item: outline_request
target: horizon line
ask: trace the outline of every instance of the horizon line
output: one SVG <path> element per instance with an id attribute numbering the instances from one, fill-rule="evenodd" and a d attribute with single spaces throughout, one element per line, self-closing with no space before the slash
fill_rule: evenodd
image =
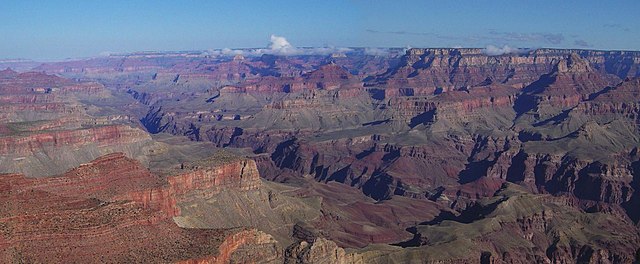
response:
<path id="1" fill-rule="evenodd" d="M 104 51 L 109 55 L 103 55 L 71 57 L 56 59 L 7 58 L 0 58 L 0 63 L 27 63 L 31 62 L 42 63 L 48 63 L 84 60 L 102 58 L 150 54 L 167 55 L 172 54 L 179 55 L 182 53 L 199 53 L 198 55 L 211 51 L 222 51 L 226 50 L 235 51 L 247 51 L 268 50 L 263 47 L 245 47 L 243 48 L 221 48 L 205 49 L 183 50 L 143 50 L 127 52 L 112 52 Z M 485 50 L 489 46 L 483 47 L 391 47 L 350 46 L 338 47 L 315 46 L 295 47 L 298 49 L 315 49 L 320 48 L 349 49 L 385 49 L 389 50 L 432 49 L 467 50 Z M 535 48 L 530 47 L 526 48 L 513 48 L 527 52 L 539 50 L 567 50 L 586 51 L 609 52 L 640 52 L 640 50 L 625 49 L 571 48 L 539 47 Z M 264 55 L 283 56 L 329 56 L 336 53 L 348 53 L 354 51 L 336 51 L 325 54 L 271 54 L 267 53 L 259 54 L 218 54 L 212 56 L 221 57 L 232 57 L 237 55 L 241 55 L 251 57 L 256 57 Z M 489 56 L 498 56 L 510 54 L 518 54 L 515 52 Z"/>

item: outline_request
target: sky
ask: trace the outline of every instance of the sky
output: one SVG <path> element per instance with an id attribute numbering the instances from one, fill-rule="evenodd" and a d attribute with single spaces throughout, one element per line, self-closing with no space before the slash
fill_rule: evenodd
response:
<path id="1" fill-rule="evenodd" d="M 143 51 L 207 50 L 229 48 L 256 48 L 269 47 L 272 35 L 280 36 L 294 47 L 484 47 L 490 45 L 505 48 L 538 48 L 543 47 L 618 50 L 640 50 L 640 0 L 619 1 L 585 0 L 580 1 L 542 0 L 533 1 L 471 0 L 442 1 L 398 0 L 339 0 L 305 1 L 264 0 L 250 1 L 197 0 L 167 1 L 109 0 L 105 1 L 91 0 L 78 1 L 72 0 L 0 0 L 0 58 L 20 58 L 38 60 L 53 60 L 99 56 L 104 54 Z"/>

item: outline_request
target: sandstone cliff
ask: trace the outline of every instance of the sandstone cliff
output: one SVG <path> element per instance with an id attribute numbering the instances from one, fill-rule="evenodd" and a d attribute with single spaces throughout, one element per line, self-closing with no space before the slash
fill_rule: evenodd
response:
<path id="1" fill-rule="evenodd" d="M 183 229 L 174 224 L 170 217 L 180 214 L 175 201 L 193 192 L 202 194 L 219 188 L 245 190 L 255 185 L 252 181 L 258 180 L 257 171 L 252 172 L 244 168 L 249 161 L 226 160 L 220 167 L 207 161 L 210 169 L 191 168 L 192 172 L 172 176 L 167 179 L 153 175 L 138 162 L 130 159 L 121 154 L 111 154 L 85 164 L 58 177 L 39 179 L 30 179 L 18 174 L 1 175 L 0 185 L 3 190 L 0 201 L 3 205 L 0 214 L 2 225 L 0 245 L 3 260 L 9 262 L 70 262 L 169 262 L 202 263 L 259 262 L 276 259 L 281 252 L 273 239 L 269 235 L 255 230 Z"/>

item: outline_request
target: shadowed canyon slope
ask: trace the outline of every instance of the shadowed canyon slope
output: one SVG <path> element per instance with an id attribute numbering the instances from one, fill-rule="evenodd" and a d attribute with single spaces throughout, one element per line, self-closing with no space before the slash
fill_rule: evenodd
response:
<path id="1" fill-rule="evenodd" d="M 0 166 L 3 210 L 0 221 L 0 253 L 5 261 L 47 262 L 56 261 L 220 263 L 235 262 L 336 263 L 630 263 L 636 260 L 640 238 L 640 156 L 639 109 L 640 99 L 640 52 L 540 49 L 489 57 L 482 49 L 392 49 L 382 55 L 369 55 L 362 48 L 329 55 L 262 56 L 215 56 L 197 53 L 144 53 L 42 64 L 27 72 L 0 71 Z"/>

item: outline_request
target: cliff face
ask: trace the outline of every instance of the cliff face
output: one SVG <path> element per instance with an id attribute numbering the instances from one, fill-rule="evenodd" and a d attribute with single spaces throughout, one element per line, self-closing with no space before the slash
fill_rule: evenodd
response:
<path id="1" fill-rule="evenodd" d="M 122 125 L 114 125 L 112 126 L 104 126 L 92 128 L 67 131 L 63 131 L 41 132 L 38 134 L 22 136 L 15 136 L 0 138 L 0 155 L 16 154 L 25 155 L 47 148 L 55 148 L 65 146 L 79 147 L 85 145 L 91 144 L 106 145 L 129 144 L 150 139 L 149 135 L 141 130 Z"/>
<path id="2" fill-rule="evenodd" d="M 255 164 L 252 160 L 231 160 L 222 162 L 211 159 L 208 160 L 198 161 L 198 164 L 181 164 L 179 169 L 172 170 L 171 173 L 176 175 L 166 177 L 166 183 L 162 185 L 157 185 L 152 188 L 139 189 L 121 195 L 120 198 L 124 199 L 128 199 L 139 202 L 146 207 L 155 208 L 164 212 L 171 217 L 180 216 L 181 212 L 178 204 L 182 202 L 201 199 L 208 199 L 218 194 L 224 190 L 229 191 L 233 190 L 243 192 L 257 189 L 261 184 L 260 177 Z"/>
<path id="3" fill-rule="evenodd" d="M 226 237 L 220 246 L 218 255 L 215 256 L 176 262 L 180 264 L 200 264 L 245 263 L 280 263 L 282 256 L 281 250 L 271 236 L 263 232 L 255 230 L 245 230 Z"/>
<path id="4" fill-rule="evenodd" d="M 496 56 L 485 55 L 481 49 L 410 49 L 402 59 L 401 63 L 384 74 L 380 75 L 372 82 L 368 82 L 367 86 L 382 86 L 392 90 L 405 87 L 413 87 L 417 95 L 431 95 L 438 89 L 445 91 L 455 90 L 459 88 L 476 86 L 488 80 L 495 83 L 500 83 L 520 88 L 532 83 L 540 76 L 551 72 L 557 63 L 573 53 L 585 58 L 599 73 L 612 74 L 622 79 L 637 76 L 637 66 L 640 59 L 640 53 L 615 51 L 611 52 L 579 50 L 565 50 L 541 49 L 530 51 L 524 51 L 520 54 L 508 54 Z"/>
<path id="5" fill-rule="evenodd" d="M 244 191 L 255 187 L 259 177 L 254 163 L 246 160 L 230 160 L 219 167 L 215 165 L 206 169 L 193 168 L 190 172 L 163 179 L 152 174 L 138 162 L 118 153 L 101 157 L 57 177 L 38 179 L 30 179 L 18 174 L 1 175 L 0 185 L 2 189 L 0 217 L 3 224 L 0 241 L 0 258 L 5 261 L 50 262 L 70 261 L 95 262 L 166 262 L 205 263 L 252 262 L 278 258 L 279 250 L 274 239 L 267 234 L 255 230 L 233 231 L 193 229 L 183 229 L 174 224 L 170 217 L 180 215 L 175 202 L 195 192 L 201 195 L 232 189 Z"/>
<path id="6" fill-rule="evenodd" d="M 241 161 L 222 164 L 213 168 L 201 169 L 197 166 L 193 172 L 188 172 L 168 179 L 171 192 L 177 195 L 183 195 L 188 192 L 196 190 L 206 190 L 210 196 L 214 192 L 219 192 L 223 189 L 236 189 L 244 191 L 253 190 L 257 189 L 260 182 L 260 177 L 255 163 L 251 160 L 243 160 Z"/>
<path id="7" fill-rule="evenodd" d="M 150 136 L 136 125 L 130 115 L 112 110 L 103 102 L 97 107 L 94 102 L 106 101 L 113 96 L 102 84 L 91 82 L 77 82 L 56 76 L 33 72 L 5 74 L 0 80 L 0 173 L 22 173 L 32 176 L 48 176 L 62 173 L 72 168 L 105 154 L 118 151 L 127 153 L 131 157 L 141 157 L 152 141 Z"/>
<path id="8" fill-rule="evenodd" d="M 143 164 L 149 162 L 149 154 L 156 150 L 155 144 L 148 133 L 140 129 L 135 118 L 118 108 L 127 103 L 115 101 L 110 92 L 101 84 L 90 82 L 79 82 L 41 73 L 17 73 L 4 70 L 0 77 L 0 172 L 23 173 L 30 177 L 59 175 L 54 177 L 34 179 L 20 174 L 5 174 L 0 177 L 1 202 L 0 219 L 2 230 L 0 236 L 0 262 L 72 262 L 117 263 L 146 262 L 163 263 L 212 258 L 223 264 L 233 259 L 257 262 L 252 256 L 271 256 L 275 249 L 275 242 L 266 234 L 253 230 L 200 230 L 179 228 L 171 218 L 180 215 L 179 201 L 193 193 L 210 196 L 226 188 L 254 188 L 259 180 L 255 166 L 246 162 L 240 164 L 226 163 L 217 168 L 210 167 L 185 171 L 167 179 L 151 173 Z M 262 246 L 264 250 L 253 249 Z"/>
<path id="9" fill-rule="evenodd" d="M 151 143 L 151 137 L 142 130 L 125 125 L 108 125 L 83 129 L 64 130 L 52 129 L 10 135 L 0 138 L 0 164 L 3 164 L 1 172 L 20 172 L 35 176 L 45 176 L 61 172 L 97 157 L 117 150 L 122 151 L 133 157 L 138 157 L 145 153 L 144 149 Z M 41 153 L 56 153 L 47 155 Z"/>
<path id="10" fill-rule="evenodd" d="M 408 252 L 391 253 L 392 258 L 406 258 L 412 252 L 434 261 L 458 261 L 462 263 L 477 263 L 489 260 L 494 263 L 514 263 L 547 262 L 555 263 L 572 262 L 576 260 L 591 263 L 604 263 L 633 262 L 636 247 L 626 242 L 638 240 L 638 234 L 628 222 L 620 219 L 614 220 L 606 214 L 600 213 L 589 214 L 572 208 L 570 200 L 557 197 L 531 195 L 523 190 L 511 185 L 504 185 L 493 197 L 481 200 L 473 206 L 465 210 L 457 217 L 443 216 L 433 222 L 417 226 L 413 240 L 400 244 L 409 248 Z M 620 234 L 625 233 L 625 237 L 612 236 L 613 233 Z M 425 247 L 424 251 L 419 251 L 419 247 Z"/>
<path id="11" fill-rule="evenodd" d="M 140 202 L 146 207 L 151 207 L 161 210 L 171 217 L 180 216 L 181 212 L 178 203 L 197 199 L 205 199 L 210 198 L 218 194 L 223 190 L 232 190 L 245 191 L 257 189 L 260 183 L 260 179 L 255 162 L 247 160 L 225 163 L 215 167 L 200 168 L 196 167 L 191 171 L 178 174 L 167 178 L 167 184 L 161 187 L 145 189 L 125 194 L 122 198 Z"/>
<path id="12" fill-rule="evenodd" d="M 418 258 L 428 263 L 631 262 L 636 249 L 623 241 L 637 242 L 640 200 L 638 114 L 638 52 L 539 49 L 494 56 L 486 55 L 482 49 L 411 49 L 396 59 L 355 53 L 335 59 L 322 56 L 201 57 L 184 54 L 144 54 L 107 58 L 101 61 L 68 62 L 42 66 L 53 71 L 68 69 L 74 76 L 97 77 L 119 96 L 131 96 L 141 104 L 110 106 L 106 98 L 89 107 L 85 104 L 99 86 L 34 74 L 34 84 L 16 82 L 17 72 L 1 72 L 8 93 L 2 94 L 0 133 L 8 148 L 19 145 L 17 139 L 25 138 L 24 149 L 53 146 L 49 152 L 77 148 L 92 154 L 90 141 L 102 142 L 106 150 L 149 150 L 134 142 L 136 118 L 151 132 L 183 135 L 194 141 L 209 141 L 217 147 L 230 148 L 254 159 L 219 163 L 215 167 L 184 163 L 148 183 L 132 166 L 118 174 L 131 179 L 132 187 L 116 174 L 110 174 L 118 188 L 129 191 L 109 197 L 112 189 L 104 180 L 79 184 L 96 193 L 94 197 L 111 201 L 129 201 L 143 210 L 154 211 L 157 224 L 171 217 L 181 228 L 223 229 L 246 225 L 274 236 L 289 262 L 409 262 Z M 228 257 L 210 251 L 189 260 L 213 263 Z M 254 255 L 266 257 L 273 248 L 266 241 Z M 286 183 L 287 187 L 272 183 L 259 184 L 258 171 L 265 179 Z M 128 109 L 135 117 L 121 118 L 114 108 Z M 19 164 L 21 155 L 4 160 L 5 164 Z M 230 237 L 230 252 L 243 239 Z M 102 127 L 119 127 L 120 132 L 105 132 L 99 132 Z M 175 157 L 188 155 L 184 149 L 176 148 Z M 86 115 L 91 116 L 80 124 L 72 119 Z M 519 189 L 502 188 L 505 183 L 518 184 Z M 40 89 L 40 84 L 49 82 L 55 89 Z M 58 182 L 60 192 L 70 187 Z M 253 232 L 246 241 L 264 241 L 252 238 Z"/>
<path id="13" fill-rule="evenodd" d="M 327 90 L 334 90 L 344 88 L 358 88 L 362 86 L 360 82 L 351 74 L 345 69 L 334 63 L 322 65 L 316 69 L 296 77 L 279 77 L 269 76 L 262 78 L 255 78 L 242 85 L 236 86 L 232 86 L 223 88 L 225 92 L 242 93 L 272 93 L 276 92 L 291 93 L 320 89 Z"/>
<path id="14" fill-rule="evenodd" d="M 594 94 L 592 100 L 586 101 L 578 105 L 576 111 L 587 115 L 620 115 L 632 119 L 637 119 L 638 113 L 638 99 L 640 99 L 640 93 L 637 89 L 640 85 L 640 78 L 636 78 L 623 81 L 618 85 L 612 87 L 601 93 Z"/>
<path id="15" fill-rule="evenodd" d="M 293 245 L 285 251 L 285 263 L 334 263 L 338 264 L 355 263 L 364 263 L 364 260 L 359 255 L 352 253 L 346 253 L 344 249 L 339 247 L 332 241 L 322 238 L 318 238 L 311 242 L 302 241 L 298 244 Z"/>

